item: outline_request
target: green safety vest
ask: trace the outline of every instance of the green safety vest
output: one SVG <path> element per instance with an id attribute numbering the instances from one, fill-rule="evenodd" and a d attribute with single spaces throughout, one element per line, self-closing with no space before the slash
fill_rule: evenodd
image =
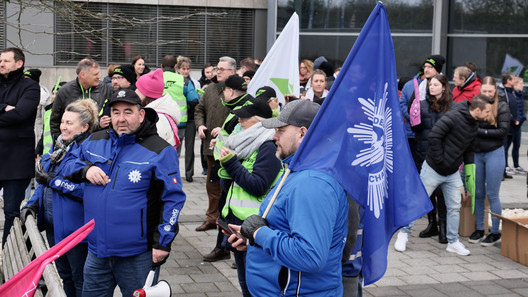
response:
<path id="1" fill-rule="evenodd" d="M 184 77 L 177 73 L 169 71 L 163 71 L 164 85 L 164 90 L 163 94 L 164 96 L 167 92 L 178 105 L 181 113 L 181 117 L 180 124 L 186 123 L 188 120 L 188 109 L 187 100 L 184 94 Z"/>
<path id="2" fill-rule="evenodd" d="M 222 210 L 222 217 L 226 217 L 230 210 L 238 219 L 244 220 L 248 217 L 254 214 L 258 214 L 261 203 L 268 193 L 258 197 L 250 194 L 241 187 L 235 182 L 233 181 L 227 193 L 227 200 Z M 254 164 L 256 160 L 259 150 L 257 150 L 241 162 L 242 166 L 248 170 L 248 172 L 252 173 Z M 222 167 L 218 172 L 218 176 L 225 179 L 232 179 L 228 174 L 226 170 Z M 282 176 L 284 169 L 281 169 L 272 184 L 273 186 L 276 182 Z"/>
<path id="3" fill-rule="evenodd" d="M 53 138 L 51 132 L 50 123 L 50 119 L 52 111 L 51 107 L 50 109 L 45 111 L 43 118 L 43 122 L 44 126 L 43 129 L 43 154 L 44 154 L 48 153 L 51 149 L 53 145 Z"/>
<path id="4" fill-rule="evenodd" d="M 225 125 L 231 120 L 232 120 L 235 115 L 231 112 L 230 112 L 228 116 L 226 118 L 223 124 L 220 132 L 216 138 L 216 142 L 213 149 L 213 155 L 215 160 L 218 160 L 221 153 L 221 148 L 225 147 L 225 142 L 229 136 L 229 135 L 225 129 Z M 223 102 L 223 104 L 227 106 L 231 105 L 235 105 L 241 100 L 248 95 L 246 94 L 242 96 L 235 102 L 230 103 L 232 102 L 227 103 Z M 247 105 L 254 104 L 250 101 L 248 99 L 245 103 L 240 106 L 237 106 L 233 109 L 235 110 Z"/>

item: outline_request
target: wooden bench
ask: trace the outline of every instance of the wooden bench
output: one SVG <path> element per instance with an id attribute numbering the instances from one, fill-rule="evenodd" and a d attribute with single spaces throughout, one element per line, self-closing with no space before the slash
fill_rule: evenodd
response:
<path id="1" fill-rule="evenodd" d="M 47 246 L 45 240 L 39 231 L 34 217 L 29 215 L 26 220 L 25 225 L 22 225 L 19 218 L 15 218 L 11 231 L 7 239 L 2 255 L 2 272 L 0 275 L 3 283 L 12 277 L 23 268 L 29 264 L 32 260 L 41 255 L 47 250 Z M 51 264 L 47 265 L 43 273 L 43 278 L 46 289 L 41 287 L 42 279 L 34 295 L 38 297 L 67 297 L 63 289 L 62 282 L 53 261 Z"/>

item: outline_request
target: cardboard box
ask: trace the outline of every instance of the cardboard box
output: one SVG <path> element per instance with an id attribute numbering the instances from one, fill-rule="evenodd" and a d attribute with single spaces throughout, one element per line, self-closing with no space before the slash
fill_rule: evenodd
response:
<path id="1" fill-rule="evenodd" d="M 528 266 L 528 217 L 508 218 L 492 213 L 491 214 L 501 219 L 502 221 L 501 252 L 502 255 L 522 264 Z"/>
<path id="2" fill-rule="evenodd" d="M 462 198 L 460 211 L 459 230 L 459 235 L 463 237 L 469 237 L 476 229 L 476 221 L 475 216 L 472 212 L 471 207 L 471 198 L 469 197 L 466 198 L 462 193 Z M 484 230 L 485 234 L 489 234 L 489 203 L 486 195 L 485 201 L 484 222 Z"/>

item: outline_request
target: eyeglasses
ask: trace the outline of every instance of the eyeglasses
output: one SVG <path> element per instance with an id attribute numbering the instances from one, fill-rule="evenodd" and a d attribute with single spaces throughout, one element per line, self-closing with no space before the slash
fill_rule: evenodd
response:
<path id="1" fill-rule="evenodd" d="M 118 81 L 124 79 L 124 77 L 122 76 L 112 76 L 112 79 L 110 80 L 114 81 Z"/>
<path id="2" fill-rule="evenodd" d="M 220 68 L 216 68 L 217 72 L 222 72 L 228 70 L 234 70 L 232 69 Z"/>

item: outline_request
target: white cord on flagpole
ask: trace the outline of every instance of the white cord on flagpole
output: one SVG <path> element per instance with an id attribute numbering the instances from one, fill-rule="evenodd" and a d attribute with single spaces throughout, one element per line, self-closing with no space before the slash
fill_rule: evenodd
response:
<path id="1" fill-rule="evenodd" d="M 275 201 L 277 196 L 283 185 L 287 177 L 291 171 L 289 168 L 287 169 L 286 169 L 285 173 L 282 178 L 279 184 L 270 201 L 263 215 L 262 214 L 262 218 L 266 218 L 271 208 Z"/>

